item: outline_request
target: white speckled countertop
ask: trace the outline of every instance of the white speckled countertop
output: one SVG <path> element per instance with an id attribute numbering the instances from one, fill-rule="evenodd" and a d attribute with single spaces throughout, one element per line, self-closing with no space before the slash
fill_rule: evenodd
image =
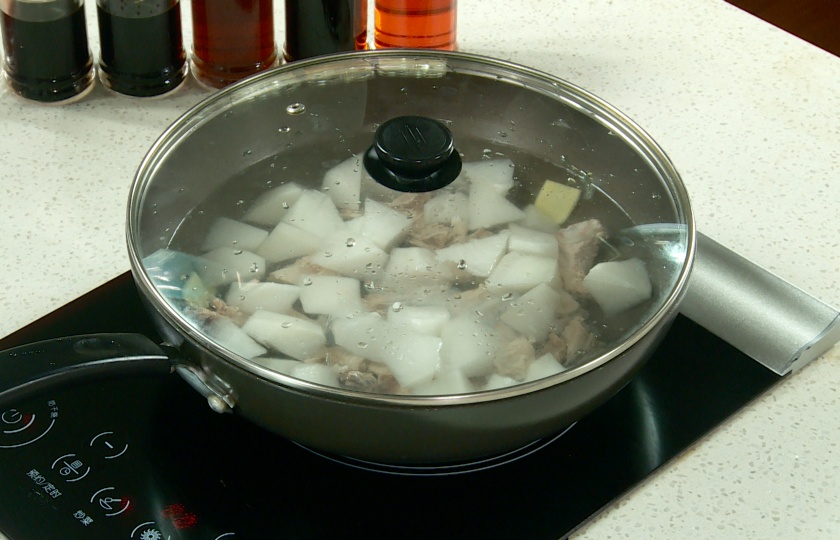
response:
<path id="1" fill-rule="evenodd" d="M 840 302 L 840 60 L 719 0 L 580 1 L 528 0 L 517 2 L 462 0 L 459 7 L 460 50 L 516 61 L 570 80 L 609 101 L 644 127 L 672 158 L 687 184 L 701 231 L 834 307 Z M 168 124 L 209 92 L 192 83 L 174 95 L 143 101 L 107 93 L 100 84 L 78 104 L 48 107 L 23 101 L 0 88 L 0 311 L 0 335 L 4 336 L 129 269 L 124 242 L 125 203 L 132 174 L 153 140 Z M 840 347 L 831 351 L 782 383 L 639 486 L 577 533 L 578 539 L 657 538 L 840 538 Z M 88 2 L 88 26 L 95 29 L 94 2 Z M 97 51 L 96 32 L 91 32 L 92 50 Z"/>

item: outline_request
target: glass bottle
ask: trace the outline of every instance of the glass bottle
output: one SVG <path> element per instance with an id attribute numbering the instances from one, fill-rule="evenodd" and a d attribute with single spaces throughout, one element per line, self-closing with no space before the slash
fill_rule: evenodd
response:
<path id="1" fill-rule="evenodd" d="M 26 98 L 44 102 L 56 102 L 66 100 L 79 95 L 91 86 L 93 79 L 93 62 L 88 45 L 84 7 L 84 0 L 0 0 L 0 16 L 2 20 L 2 35 L 5 54 L 4 68 L 7 81 L 14 92 Z"/>
<path id="2" fill-rule="evenodd" d="M 104 84 L 119 93 L 142 97 L 163 94 L 179 86 L 185 77 L 187 66 L 182 37 L 180 0 L 97 0 L 97 14 L 100 38 L 100 76 Z"/>
<path id="3" fill-rule="evenodd" d="M 457 0 L 375 0 L 375 21 L 374 44 L 376 48 L 388 48 L 393 47 L 456 50 Z"/>
<path id="4" fill-rule="evenodd" d="M 283 54 L 286 62 L 331 53 L 365 49 L 367 44 L 367 0 L 285 0 L 285 33 L 286 37 L 283 49 Z"/>
<path id="5" fill-rule="evenodd" d="M 277 49 L 274 33 L 273 0 L 192 0 L 193 33 L 194 37 L 192 60 L 193 73 L 200 82 L 212 87 L 219 88 L 273 66 L 277 60 Z"/>

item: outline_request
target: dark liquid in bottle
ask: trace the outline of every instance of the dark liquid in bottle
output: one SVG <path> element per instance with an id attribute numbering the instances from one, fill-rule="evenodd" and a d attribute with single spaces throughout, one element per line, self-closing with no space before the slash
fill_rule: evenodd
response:
<path id="1" fill-rule="evenodd" d="M 105 83 L 115 91 L 132 96 L 150 96 L 162 94 L 177 87 L 184 80 L 186 57 L 183 46 L 181 28 L 180 3 L 167 0 L 158 0 L 142 2 L 134 2 L 123 0 L 99 0 L 97 8 L 101 47 L 100 65 Z"/>
<path id="2" fill-rule="evenodd" d="M 456 0 L 375 0 L 375 31 L 374 40 L 376 48 L 402 47 L 447 50 L 454 50 L 456 46 Z"/>
<path id="3" fill-rule="evenodd" d="M 69 13 L 62 13 L 61 9 L 46 3 L 29 5 L 29 13 L 38 16 L 39 21 L 24 20 L 11 16 L 2 10 L 2 29 L 5 54 L 7 79 L 12 89 L 18 94 L 26 98 L 46 102 L 54 102 L 71 98 L 86 89 L 92 81 L 92 62 L 87 41 L 84 7 L 80 6 Z"/>
<path id="4" fill-rule="evenodd" d="M 367 0 L 285 0 L 286 39 L 284 47 L 284 58 L 289 61 L 338 52 L 366 49 L 367 35 Z"/>
<path id="5" fill-rule="evenodd" d="M 272 0 L 192 0 L 193 32 L 194 36 L 193 67 L 196 78 L 205 84 L 219 88 L 270 67 L 276 61 L 277 51 L 274 33 Z"/>

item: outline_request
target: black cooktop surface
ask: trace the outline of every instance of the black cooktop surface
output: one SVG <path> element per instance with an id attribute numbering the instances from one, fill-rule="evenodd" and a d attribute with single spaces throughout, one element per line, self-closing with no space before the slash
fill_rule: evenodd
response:
<path id="1" fill-rule="evenodd" d="M 102 380 L 26 399 L 0 412 L 0 530 L 11 540 L 80 539 L 103 540 L 397 538 L 527 538 L 532 540 L 564 538 L 689 445 L 776 383 L 779 377 L 680 315 L 662 344 L 643 370 L 613 399 L 557 436 L 537 442 L 509 456 L 447 468 L 417 469 L 380 468 L 319 455 L 253 425 L 234 414 L 217 414 L 176 375 L 127 377 Z M 93 332 L 137 332 L 156 336 L 128 273 L 1 341 L 0 350 L 46 338 Z"/>

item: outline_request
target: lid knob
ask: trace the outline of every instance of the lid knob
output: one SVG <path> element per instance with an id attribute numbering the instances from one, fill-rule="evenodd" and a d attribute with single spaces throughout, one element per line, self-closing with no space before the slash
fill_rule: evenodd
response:
<path id="1" fill-rule="evenodd" d="M 374 143 L 364 156 L 365 167 L 374 180 L 387 187 L 402 192 L 426 192 L 442 188 L 454 181 L 461 169 L 460 155 L 455 150 L 452 134 L 447 127 L 437 120 L 420 116 L 403 116 L 390 119 L 382 124 L 377 130 L 374 137 Z"/>

